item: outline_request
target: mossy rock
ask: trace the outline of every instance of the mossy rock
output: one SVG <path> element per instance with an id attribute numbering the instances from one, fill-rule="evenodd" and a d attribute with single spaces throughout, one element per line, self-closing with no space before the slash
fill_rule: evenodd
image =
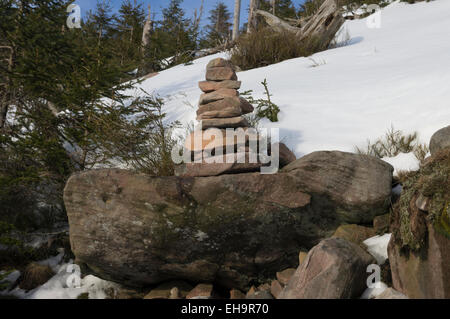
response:
<path id="1" fill-rule="evenodd" d="M 446 149 L 434 155 L 425 161 L 424 165 L 416 172 L 408 174 L 408 178 L 403 182 L 403 192 L 399 202 L 393 207 L 391 228 L 393 235 L 388 247 L 388 251 L 391 268 L 393 287 L 410 298 L 441 299 L 450 299 L 450 274 L 448 270 L 450 255 L 449 201 L 450 193 L 450 149 Z"/>
<path id="2" fill-rule="evenodd" d="M 46 282 L 55 275 L 53 271 L 49 266 L 32 263 L 26 267 L 22 276 L 19 280 L 19 287 L 27 291 L 31 290 L 46 283 Z"/>

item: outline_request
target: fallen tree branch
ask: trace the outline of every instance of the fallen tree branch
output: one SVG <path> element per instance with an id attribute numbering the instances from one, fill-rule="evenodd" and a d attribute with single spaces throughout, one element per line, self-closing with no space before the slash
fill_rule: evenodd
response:
<path id="1" fill-rule="evenodd" d="M 297 34 L 302 31 L 300 30 L 302 29 L 298 28 L 292 26 L 288 23 L 281 19 L 275 16 L 268 12 L 261 10 L 256 10 L 256 14 L 263 16 L 267 24 L 273 29 L 278 32 L 288 31 Z"/>
<path id="2" fill-rule="evenodd" d="M 319 38 L 321 45 L 324 49 L 328 47 L 345 21 L 336 0 L 325 0 L 324 2 L 316 13 L 310 17 L 297 20 L 297 25 L 302 27 L 297 27 L 293 26 L 295 20 L 291 19 L 287 22 L 266 11 L 261 10 L 257 10 L 256 13 L 264 18 L 266 22 L 274 31 L 279 32 L 287 31 L 296 34 L 299 38 L 300 41 L 310 37 Z"/>

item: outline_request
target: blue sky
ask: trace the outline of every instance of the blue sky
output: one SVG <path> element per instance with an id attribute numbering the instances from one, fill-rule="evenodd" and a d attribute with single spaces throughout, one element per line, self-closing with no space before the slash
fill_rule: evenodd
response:
<path id="1" fill-rule="evenodd" d="M 138 0 L 138 2 L 143 3 L 146 8 L 149 3 L 151 6 L 153 11 L 156 15 L 156 19 L 159 19 L 161 16 L 161 8 L 165 7 L 169 4 L 169 0 Z M 183 7 L 188 17 L 193 17 L 195 9 L 200 7 L 201 0 L 183 0 Z M 97 0 L 76 0 L 75 3 L 79 4 L 82 11 L 82 15 L 86 14 L 86 12 L 95 7 Z M 210 11 L 219 0 L 204 0 L 205 6 L 205 12 L 202 20 L 202 24 L 208 23 L 207 18 L 209 15 L 209 9 Z M 241 17 L 241 24 L 247 20 L 247 10 L 250 0 L 242 0 Z M 234 4 L 234 0 L 222 0 L 229 8 L 231 12 L 233 12 Z M 120 6 L 122 0 L 110 0 L 113 7 L 117 10 Z M 297 6 L 303 2 L 303 0 L 293 0 L 293 3 Z"/>

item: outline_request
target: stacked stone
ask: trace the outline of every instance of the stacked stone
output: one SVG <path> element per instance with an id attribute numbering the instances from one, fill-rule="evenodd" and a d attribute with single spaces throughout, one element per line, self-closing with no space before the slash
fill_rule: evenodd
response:
<path id="1" fill-rule="evenodd" d="M 200 96 L 199 107 L 197 111 L 197 120 L 201 122 L 201 131 L 193 132 L 188 138 L 185 146 L 188 151 L 192 153 L 192 159 L 196 160 L 203 155 L 201 162 L 185 164 L 178 168 L 177 175 L 182 176 L 214 176 L 229 173 L 252 172 L 260 169 L 262 164 L 249 162 L 249 139 L 258 137 L 254 134 L 246 134 L 245 142 L 244 144 L 236 138 L 231 141 L 226 141 L 226 129 L 235 129 L 239 128 L 248 129 L 249 124 L 243 115 L 253 112 L 254 108 L 250 103 L 240 96 L 238 90 L 241 86 L 241 82 L 237 78 L 234 66 L 227 60 L 219 58 L 208 62 L 206 73 L 206 81 L 199 82 L 199 87 L 204 93 Z M 205 151 L 223 147 L 223 163 L 216 163 L 206 162 L 204 157 Z M 221 131 L 223 139 L 211 138 L 203 132 L 210 129 L 216 129 Z M 225 154 L 227 147 L 234 149 L 234 154 Z M 235 159 L 233 163 L 227 161 L 230 157 Z M 215 157 L 213 152 L 211 157 Z"/>
<path id="2" fill-rule="evenodd" d="M 202 121 L 202 129 L 205 130 L 211 128 L 227 128 L 248 127 L 248 122 L 242 115 L 252 113 L 254 109 L 252 105 L 240 96 L 237 90 L 241 87 L 241 82 L 236 80 L 238 79 L 233 66 L 229 61 L 219 58 L 211 61 L 207 66 L 206 79 L 207 80 L 199 83 L 199 87 L 205 93 L 200 96 L 199 108 L 197 112 L 197 120 Z"/>

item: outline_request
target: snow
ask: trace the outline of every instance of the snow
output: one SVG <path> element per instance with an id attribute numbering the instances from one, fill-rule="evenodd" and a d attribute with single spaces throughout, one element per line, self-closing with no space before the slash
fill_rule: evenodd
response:
<path id="1" fill-rule="evenodd" d="M 398 175 L 396 174 L 403 170 L 411 171 L 415 171 L 419 169 L 420 167 L 420 162 L 415 156 L 413 153 L 401 153 L 397 155 L 397 156 L 389 158 L 383 158 L 384 161 L 390 164 L 394 167 L 394 175 Z"/>
<path id="2" fill-rule="evenodd" d="M 364 147 L 368 140 L 375 140 L 381 136 L 392 126 L 406 133 L 418 132 L 420 142 L 427 143 L 434 132 L 449 124 L 450 115 L 448 82 L 450 83 L 450 60 L 447 55 L 450 50 L 450 20 L 448 16 L 450 1 L 439 0 L 431 2 L 423 2 L 412 5 L 405 3 L 395 2 L 381 10 L 381 28 L 368 28 L 366 19 L 346 21 L 342 29 L 340 41 L 349 44 L 319 53 L 310 57 L 317 61 L 326 61 L 323 65 L 313 68 L 308 58 L 291 59 L 274 65 L 237 73 L 243 84 L 240 92 L 253 89 L 255 99 L 264 97 L 261 81 L 267 79 L 273 101 L 281 108 L 280 123 L 261 122 L 262 127 L 280 127 L 280 137 L 299 157 L 318 150 L 336 150 L 353 152 L 356 146 Z M 161 72 L 156 76 L 142 82 L 136 89 L 136 95 L 141 88 L 168 98 L 164 108 L 169 122 L 177 120 L 186 125 L 195 121 L 196 106 L 201 93 L 196 83 L 204 79 L 206 65 L 212 58 L 227 57 L 227 52 L 195 60 L 192 65 L 180 65 Z M 412 166 L 410 161 L 399 161 L 396 165 L 397 170 Z M 346 32 L 351 36 L 350 41 L 344 41 Z"/>
<path id="3" fill-rule="evenodd" d="M 388 258 L 388 253 L 387 249 L 389 242 L 391 238 L 391 234 L 383 234 L 385 235 L 372 237 L 364 241 L 363 244 L 367 247 L 367 251 L 374 257 L 379 265 L 382 265 Z"/>
<path id="4" fill-rule="evenodd" d="M 385 291 L 388 287 L 385 283 L 381 282 L 379 282 L 379 286 L 374 288 L 368 288 L 366 289 L 361 297 L 361 299 L 373 299 L 375 298 Z"/>
<path id="5" fill-rule="evenodd" d="M 89 299 L 105 299 L 111 297 L 110 293 L 114 294 L 122 287 L 118 284 L 103 280 L 92 275 L 88 275 L 83 278 L 77 275 L 80 268 L 71 261 L 68 263 L 63 263 L 64 252 L 63 248 L 58 255 L 37 263 L 50 266 L 56 274 L 48 281 L 44 284 L 28 292 L 17 287 L 10 291 L 6 290 L 0 291 L 0 295 L 11 295 L 23 299 L 76 299 L 82 294 L 88 294 Z M 15 271 L 6 276 L 0 283 L 7 282 L 13 284 L 20 276 L 20 271 Z M 69 280 L 69 277 L 79 279 L 78 284 L 76 280 Z M 4 274 L 1 271 L 0 275 Z"/>

